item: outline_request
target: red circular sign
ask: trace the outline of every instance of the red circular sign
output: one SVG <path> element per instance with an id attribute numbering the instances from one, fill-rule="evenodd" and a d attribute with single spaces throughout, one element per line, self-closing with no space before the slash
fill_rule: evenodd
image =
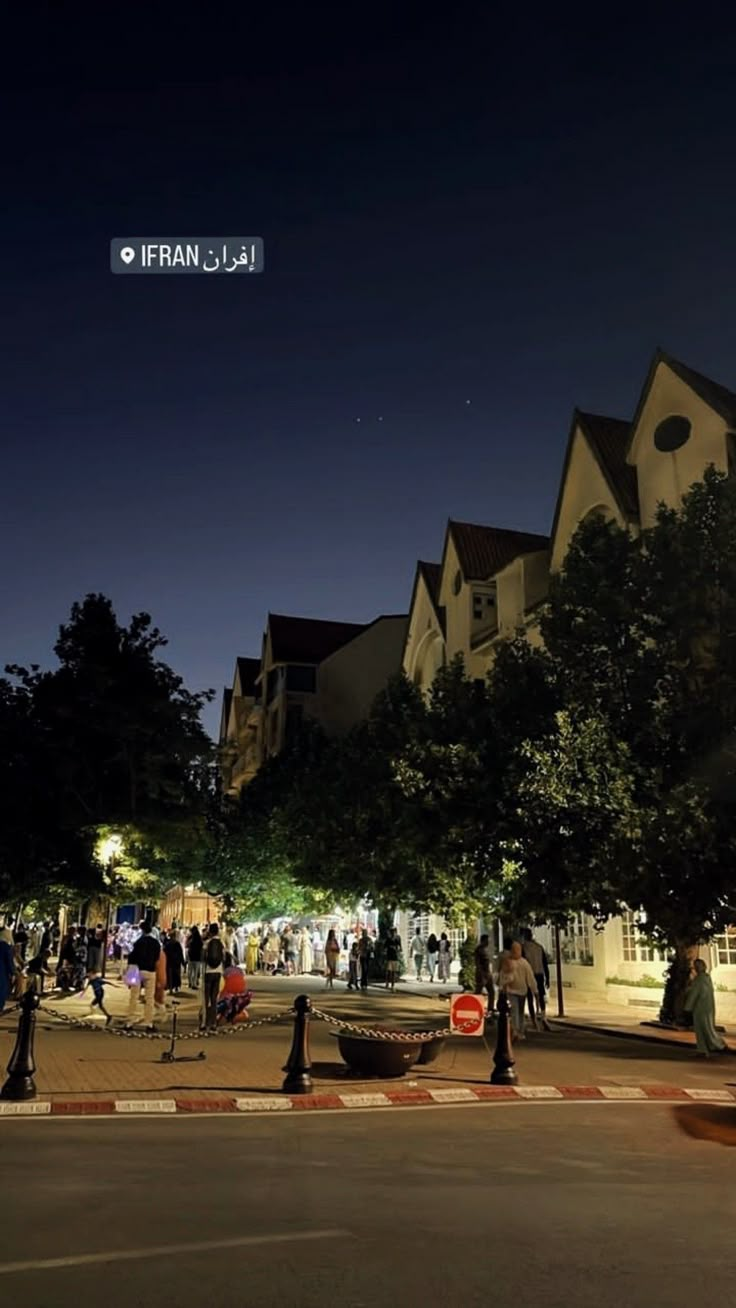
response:
<path id="1" fill-rule="evenodd" d="M 483 1035 L 486 1009 L 486 1001 L 483 996 L 471 994 L 462 994 L 455 997 L 451 1003 L 451 1027 L 457 1034 L 470 1035 Z"/>

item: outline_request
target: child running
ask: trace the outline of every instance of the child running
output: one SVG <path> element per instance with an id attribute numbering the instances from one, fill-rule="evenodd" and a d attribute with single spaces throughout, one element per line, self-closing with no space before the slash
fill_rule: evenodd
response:
<path id="1" fill-rule="evenodd" d="M 91 1003 L 91 1011 L 96 1007 L 105 1015 L 107 1026 L 111 1022 L 112 1016 L 105 1007 L 104 1000 L 104 991 L 105 987 L 108 983 L 99 975 L 95 972 L 92 972 L 88 975 L 84 989 L 91 988 L 94 996 Z"/>

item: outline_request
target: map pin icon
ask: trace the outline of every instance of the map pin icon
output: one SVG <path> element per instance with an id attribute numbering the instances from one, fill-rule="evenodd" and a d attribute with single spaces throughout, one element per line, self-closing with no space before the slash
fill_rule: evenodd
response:
<path id="1" fill-rule="evenodd" d="M 120 251 L 120 258 L 126 265 L 131 263 L 135 256 L 135 250 L 130 247 L 123 247 Z"/>

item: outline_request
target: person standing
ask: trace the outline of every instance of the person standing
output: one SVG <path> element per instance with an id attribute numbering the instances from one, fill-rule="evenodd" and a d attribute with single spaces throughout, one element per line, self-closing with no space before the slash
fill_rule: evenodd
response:
<path id="1" fill-rule="evenodd" d="M 287 926 L 282 939 L 286 976 L 294 975 L 296 971 L 298 948 L 296 935 L 292 927 Z"/>
<path id="2" fill-rule="evenodd" d="M 205 971 L 204 984 L 205 988 L 204 997 L 205 1006 L 204 1017 L 204 1027 L 214 1028 L 217 1024 L 217 1003 L 224 967 L 225 950 L 222 941 L 219 936 L 219 926 L 216 922 L 210 925 L 208 938 L 204 948 L 204 965 Z"/>
<path id="3" fill-rule="evenodd" d="M 274 974 L 276 973 L 278 967 L 280 954 L 280 938 L 274 929 L 270 928 L 266 937 L 264 953 L 266 966 L 266 970 Z"/>
<path id="4" fill-rule="evenodd" d="M 348 990 L 358 990 L 359 982 L 359 976 L 360 958 L 358 941 L 354 939 L 353 943 L 350 950 L 348 962 Z"/>
<path id="5" fill-rule="evenodd" d="M 41 952 L 31 959 L 27 966 L 27 974 L 32 980 L 36 993 L 42 995 L 44 992 L 44 978 L 53 974 L 48 965 L 50 958 L 50 949 L 45 947 Z"/>
<path id="6" fill-rule="evenodd" d="M 137 1005 L 143 987 L 145 1003 L 145 1023 L 152 1030 L 154 1026 L 154 1010 L 156 986 L 156 971 L 161 953 L 161 944 L 152 936 L 152 927 L 149 919 L 141 922 L 141 933 L 133 946 L 128 958 L 128 967 L 137 969 L 138 979 L 131 984 L 128 1011 L 128 1024 L 137 1020 Z"/>
<path id="7" fill-rule="evenodd" d="M 544 1031 L 550 1029 L 546 1019 L 546 992 L 549 988 L 550 982 L 549 962 L 546 952 L 540 943 L 534 939 L 531 928 L 525 928 L 522 933 L 522 949 L 523 957 L 529 962 L 537 984 L 539 1020 Z M 528 996 L 529 1011 L 533 1024 L 537 1026 L 537 1016 L 533 995 L 530 989 Z"/>
<path id="8" fill-rule="evenodd" d="M 300 974 L 305 975 L 311 974 L 313 967 L 313 954 L 311 936 L 309 929 L 304 925 L 300 931 L 299 935 L 298 956 L 299 970 Z"/>
<path id="9" fill-rule="evenodd" d="M 178 934 L 172 931 L 164 946 L 164 951 L 166 959 L 167 979 L 167 988 L 172 994 L 176 995 L 180 992 L 182 980 L 182 970 L 184 963 L 184 956 L 181 944 L 178 938 Z"/>
<path id="10" fill-rule="evenodd" d="M 422 966 L 424 961 L 425 953 L 425 943 L 421 935 L 421 931 L 419 926 L 417 926 L 411 941 L 410 950 L 416 971 L 416 977 L 417 981 L 421 981 Z"/>
<path id="11" fill-rule="evenodd" d="M 102 962 L 105 940 L 105 930 L 103 925 L 98 923 L 94 930 L 90 929 L 88 933 L 87 954 L 87 974 L 100 973 L 102 969 Z"/>
<path id="12" fill-rule="evenodd" d="M 386 970 L 386 988 L 395 991 L 395 985 L 400 965 L 401 942 L 395 927 L 391 927 L 385 942 Z"/>
<path id="13" fill-rule="evenodd" d="M 246 968 L 247 959 L 247 938 L 244 926 L 240 924 L 235 931 L 234 950 L 234 959 L 240 967 Z"/>
<path id="14" fill-rule="evenodd" d="M 187 942 L 187 967 L 189 988 L 196 991 L 200 990 L 202 968 L 203 946 L 202 936 L 197 925 L 192 925 Z"/>
<path id="15" fill-rule="evenodd" d="M 442 932 L 440 938 L 438 945 L 437 963 L 438 979 L 441 982 L 450 980 L 450 966 L 452 959 L 451 946 L 446 932 Z"/>
<path id="16" fill-rule="evenodd" d="M 715 1026 L 715 999 L 712 979 L 708 973 L 705 961 L 697 958 L 694 965 L 694 976 L 687 990 L 684 1005 L 685 1011 L 692 1013 L 696 1042 L 696 1057 L 707 1058 L 712 1054 L 725 1052 L 727 1047 Z"/>
<path id="17" fill-rule="evenodd" d="M 72 981 L 72 989 L 81 993 L 84 988 L 86 979 L 88 951 L 87 938 L 87 928 L 79 926 L 74 941 L 74 969 Z"/>
<path id="18" fill-rule="evenodd" d="M 521 1041 L 525 1039 L 524 1026 L 527 995 L 530 989 L 537 999 L 537 983 L 529 962 L 523 957 L 521 943 L 514 940 L 509 951 L 504 953 L 499 972 L 499 986 L 508 996 L 511 1008 L 511 1022 L 514 1039 Z"/>
<path id="19" fill-rule="evenodd" d="M 495 999 L 492 971 L 492 964 L 488 934 L 482 934 L 474 952 L 474 994 L 481 995 L 486 991 L 488 998 L 487 1012 L 489 1015 L 493 1012 Z"/>
<path id="20" fill-rule="evenodd" d="M 360 978 L 360 987 L 362 991 L 368 990 L 370 963 L 373 951 L 371 941 L 367 929 L 363 929 L 359 940 L 355 941 L 358 949 Z"/>
<path id="21" fill-rule="evenodd" d="M 334 929 L 329 929 L 328 936 L 324 947 L 326 978 L 326 986 L 329 988 L 334 988 L 334 982 L 337 972 L 338 963 L 340 955 L 340 946 Z"/>
<path id="22" fill-rule="evenodd" d="M 60 943 L 58 960 L 56 970 L 59 987 L 65 991 L 71 990 L 76 963 L 74 940 L 74 930 L 70 929 L 65 934 Z"/>
<path id="23" fill-rule="evenodd" d="M 260 942 L 257 934 L 253 929 L 248 933 L 246 953 L 246 971 L 249 975 L 253 975 L 258 971 L 259 963 Z"/>
<path id="24" fill-rule="evenodd" d="M 439 941 L 433 931 L 428 937 L 426 946 L 427 952 L 427 964 L 430 982 L 433 983 L 437 966 L 439 950 Z"/>

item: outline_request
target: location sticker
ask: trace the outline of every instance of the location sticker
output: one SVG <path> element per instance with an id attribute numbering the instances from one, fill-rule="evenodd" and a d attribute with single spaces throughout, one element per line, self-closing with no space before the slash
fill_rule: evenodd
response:
<path id="1" fill-rule="evenodd" d="M 225 275 L 246 275 L 263 272 L 264 266 L 263 238 L 258 237 L 137 237 L 133 238 L 113 238 L 110 243 L 110 267 L 113 274 L 144 275 L 148 274 Z"/>

